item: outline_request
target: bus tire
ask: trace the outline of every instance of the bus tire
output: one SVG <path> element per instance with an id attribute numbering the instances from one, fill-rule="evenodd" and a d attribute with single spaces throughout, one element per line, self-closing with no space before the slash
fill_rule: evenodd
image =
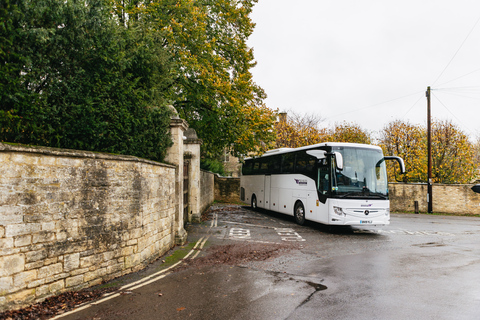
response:
<path id="1" fill-rule="evenodd" d="M 251 202 L 251 209 L 253 210 L 257 210 L 257 200 L 255 195 L 252 195 Z"/>
<path id="2" fill-rule="evenodd" d="M 294 209 L 294 218 L 296 223 L 300 225 L 303 225 L 305 222 L 305 210 L 303 205 L 302 202 L 298 201 L 299 202 L 296 202 Z"/>

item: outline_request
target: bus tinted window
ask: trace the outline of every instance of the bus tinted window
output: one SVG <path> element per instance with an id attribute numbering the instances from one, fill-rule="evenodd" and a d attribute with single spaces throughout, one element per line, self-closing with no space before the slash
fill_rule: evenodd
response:
<path id="1" fill-rule="evenodd" d="M 298 153 L 296 157 L 295 172 L 300 173 L 311 173 L 313 170 L 315 166 L 316 158 L 311 156 L 304 153 Z"/>
<path id="2" fill-rule="evenodd" d="M 250 175 L 252 172 L 252 166 L 253 162 L 250 160 L 246 160 L 244 164 L 242 166 L 242 175 Z"/>
<path id="3" fill-rule="evenodd" d="M 295 154 L 286 154 L 282 156 L 282 173 L 293 173 L 294 171 Z"/>
<path id="4" fill-rule="evenodd" d="M 260 170 L 259 172 L 263 174 L 268 173 L 269 173 L 269 162 L 264 159 L 263 160 L 260 164 Z"/>
<path id="5" fill-rule="evenodd" d="M 272 165 L 270 169 L 270 170 L 272 174 L 279 173 L 281 172 L 281 156 L 277 155 L 277 156 L 272 157 L 271 161 Z"/>
<path id="6" fill-rule="evenodd" d="M 255 160 L 253 164 L 252 173 L 253 174 L 259 174 L 260 170 L 259 172 L 260 166 L 260 162 L 257 160 Z"/>

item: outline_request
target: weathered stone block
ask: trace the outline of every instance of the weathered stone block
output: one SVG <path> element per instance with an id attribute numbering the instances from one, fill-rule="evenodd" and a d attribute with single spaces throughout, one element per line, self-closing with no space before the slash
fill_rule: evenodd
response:
<path id="1" fill-rule="evenodd" d="M 0 277 L 3 277 L 12 275 L 19 272 L 23 271 L 25 266 L 25 256 L 22 254 L 15 254 L 15 255 L 0 257 Z"/>
<path id="2" fill-rule="evenodd" d="M 51 221 L 49 222 L 42 222 L 42 231 L 54 231 L 56 230 L 55 225 L 56 227 L 56 223 L 55 221 Z"/>
<path id="3" fill-rule="evenodd" d="M 65 272 L 69 272 L 72 270 L 79 268 L 80 264 L 80 253 L 75 253 L 73 254 L 65 255 L 63 260 L 64 266 L 64 270 Z"/>
<path id="4" fill-rule="evenodd" d="M 40 231 L 41 229 L 41 224 L 37 223 L 25 224 L 21 223 L 23 224 L 19 224 L 9 225 L 5 226 L 5 233 L 7 237 L 13 237 L 21 235 L 26 235 L 35 233 Z"/>
<path id="5" fill-rule="evenodd" d="M 58 262 L 58 258 L 56 257 L 52 257 L 54 258 L 49 258 L 42 260 L 44 261 L 44 265 L 50 265 Z"/>
<path id="6" fill-rule="evenodd" d="M 31 301 L 35 298 L 35 294 L 36 290 L 34 289 L 27 289 L 22 291 L 8 295 L 6 298 L 7 298 L 7 302 L 13 302 L 18 303 L 20 302 L 27 303 Z"/>
<path id="7" fill-rule="evenodd" d="M 10 277 L 4 277 L 0 278 L 0 296 L 10 293 L 13 288 L 13 277 L 9 276 Z"/>
<path id="8" fill-rule="evenodd" d="M 47 252 L 46 248 L 41 250 L 29 252 L 26 253 L 26 262 L 33 262 L 38 261 L 47 257 Z"/>
<path id="9" fill-rule="evenodd" d="M 31 271 L 20 272 L 22 273 L 15 274 L 13 278 L 14 282 L 14 286 L 21 289 L 26 288 L 28 283 L 37 279 L 37 270 L 29 270 Z"/>
<path id="10" fill-rule="evenodd" d="M 101 268 L 94 271 L 85 273 L 84 276 L 84 281 L 87 282 L 88 282 L 95 279 L 101 278 L 101 277 L 106 275 L 107 271 L 107 269 L 105 268 Z"/>
<path id="11" fill-rule="evenodd" d="M 39 260 L 41 261 L 38 261 L 30 263 L 26 263 L 25 265 L 25 269 L 26 271 L 34 269 L 37 269 L 45 265 L 43 260 Z"/>
<path id="12" fill-rule="evenodd" d="M 20 211 L 19 207 L 14 207 L 0 206 L 0 224 L 2 225 L 6 225 L 19 224 L 23 223 L 23 216 L 21 213 L 16 211 Z M 7 211 L 7 208 L 15 208 L 13 209 L 8 209 Z"/>
<path id="13" fill-rule="evenodd" d="M 83 283 L 84 281 L 84 276 L 82 275 L 79 275 L 71 277 L 65 279 L 65 287 L 67 288 L 79 285 Z"/>
<path id="14" fill-rule="evenodd" d="M 52 276 L 45 278 L 45 283 L 49 283 L 54 282 L 61 279 L 64 279 L 70 276 L 70 274 L 68 273 L 59 273 L 61 274 L 56 274 Z"/>
<path id="15" fill-rule="evenodd" d="M 0 238 L 0 249 L 6 249 L 13 248 L 13 239 L 11 238 L 6 238 L 4 239 Z"/>
<path id="16" fill-rule="evenodd" d="M 89 256 L 80 258 L 80 267 L 83 268 L 94 265 L 100 264 L 103 260 L 103 255 L 101 254 L 96 254 Z"/>
<path id="17" fill-rule="evenodd" d="M 45 278 L 61 273 L 63 268 L 62 263 L 58 263 L 53 265 L 45 266 L 43 267 L 38 270 L 38 278 Z"/>
<path id="18" fill-rule="evenodd" d="M 50 285 L 43 285 L 39 287 L 34 289 L 35 290 L 35 294 L 37 297 L 41 297 L 46 295 L 50 293 L 49 286 Z"/>
<path id="19" fill-rule="evenodd" d="M 125 257 L 125 268 L 131 268 L 137 265 L 141 262 L 141 259 L 140 254 L 136 253 L 138 254 L 132 254 Z"/>
<path id="20" fill-rule="evenodd" d="M 89 268 L 84 268 L 80 269 L 76 269 L 71 271 L 70 274 L 71 276 L 80 275 L 78 274 L 83 274 L 89 271 Z"/>
<path id="21" fill-rule="evenodd" d="M 28 283 L 27 288 L 34 288 L 38 287 L 46 283 L 45 279 L 40 279 L 38 280 L 32 281 Z"/>
<path id="22" fill-rule="evenodd" d="M 50 293 L 55 293 L 65 288 L 65 284 L 64 280 L 60 280 L 58 281 L 53 283 L 49 285 L 49 289 Z"/>
<path id="23" fill-rule="evenodd" d="M 15 237 L 15 247 L 19 247 L 26 246 L 32 244 L 32 236 L 30 235 L 22 235 L 24 236 L 19 236 Z"/>

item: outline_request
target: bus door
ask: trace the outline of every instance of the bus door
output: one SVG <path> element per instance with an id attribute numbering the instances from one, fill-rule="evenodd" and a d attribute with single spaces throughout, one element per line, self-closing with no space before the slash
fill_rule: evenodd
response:
<path id="1" fill-rule="evenodd" d="M 270 210 L 271 206 L 270 204 L 271 192 L 271 175 L 267 174 L 266 176 L 265 174 L 264 187 L 264 199 L 265 203 L 264 204 L 264 208 Z"/>

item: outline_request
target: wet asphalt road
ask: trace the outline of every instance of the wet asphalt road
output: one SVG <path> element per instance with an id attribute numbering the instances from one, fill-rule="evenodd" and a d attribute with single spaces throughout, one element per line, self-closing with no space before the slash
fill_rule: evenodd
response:
<path id="1" fill-rule="evenodd" d="M 300 226 L 294 224 L 292 218 L 264 211 L 254 212 L 243 207 L 214 210 L 211 221 L 187 227 L 190 243 L 208 237 L 206 247 L 225 244 L 255 243 L 268 246 L 274 243 L 292 243 L 297 247 L 277 258 L 259 262 L 244 262 L 234 266 L 225 265 L 190 269 L 172 273 L 147 285 L 131 290 L 125 290 L 117 297 L 69 315 L 61 319 L 316 319 L 480 319 L 480 218 L 454 217 L 405 214 L 392 216 L 391 224 L 385 227 L 353 228 L 330 228 L 312 223 Z"/>

